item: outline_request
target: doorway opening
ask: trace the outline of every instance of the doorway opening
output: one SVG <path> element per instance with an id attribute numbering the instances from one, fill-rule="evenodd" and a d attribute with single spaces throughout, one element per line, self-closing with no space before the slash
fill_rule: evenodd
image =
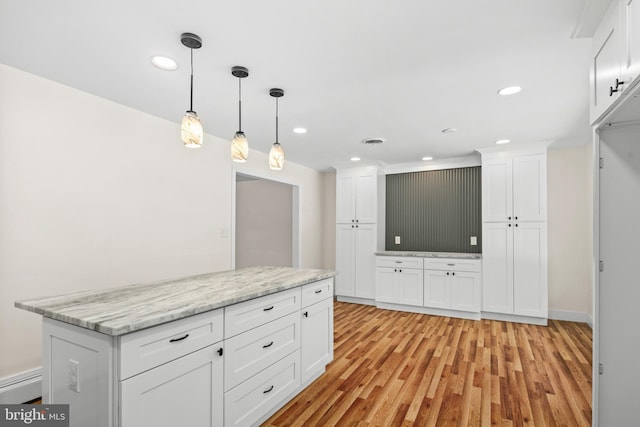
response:
<path id="1" fill-rule="evenodd" d="M 234 210 L 232 214 L 234 222 L 233 245 L 232 251 L 234 268 L 240 268 L 259 265 L 264 266 L 299 267 L 298 221 L 299 217 L 299 191 L 298 186 L 288 183 L 240 173 L 235 173 Z"/>

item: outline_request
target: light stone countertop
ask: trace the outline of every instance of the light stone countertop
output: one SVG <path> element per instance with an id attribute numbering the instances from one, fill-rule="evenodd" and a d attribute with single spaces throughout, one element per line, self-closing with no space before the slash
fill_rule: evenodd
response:
<path id="1" fill-rule="evenodd" d="M 300 269 L 281 267 L 249 267 L 242 269 L 204 274 L 172 280 L 82 292 L 14 302 L 16 307 L 71 324 L 113 336 L 121 335 L 270 294 L 335 276 L 336 272 L 328 270 Z"/>
<path id="2" fill-rule="evenodd" d="M 435 258 L 469 259 L 481 259 L 483 254 L 479 253 L 459 253 L 437 252 L 430 252 L 408 251 L 379 251 L 374 254 L 380 256 L 397 256 L 412 257 Z"/>

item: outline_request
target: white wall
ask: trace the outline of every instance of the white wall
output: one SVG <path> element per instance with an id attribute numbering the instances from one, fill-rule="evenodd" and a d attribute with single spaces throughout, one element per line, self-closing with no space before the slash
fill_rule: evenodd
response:
<path id="1" fill-rule="evenodd" d="M 41 320 L 39 316 L 13 307 L 15 300 L 157 280 L 231 268 L 232 193 L 235 177 L 230 159 L 228 142 L 207 134 L 202 148 L 193 150 L 183 148 L 179 133 L 179 125 L 0 64 L 0 344 L 0 379 L 41 365 Z M 281 176 L 300 188 L 301 210 L 300 267 L 322 268 L 321 229 L 322 174 L 288 161 Z M 250 161 L 242 167 L 246 174 L 268 174 L 266 155 L 252 151 Z"/>
<path id="2" fill-rule="evenodd" d="M 593 192 L 592 149 L 590 144 L 575 147 L 549 150 L 548 155 L 548 223 L 549 293 L 549 304 L 550 316 L 577 313 L 592 317 L 591 297 L 592 291 L 592 196 Z"/>
<path id="3" fill-rule="evenodd" d="M 260 265 L 292 267 L 292 207 L 293 189 L 290 185 L 262 179 L 236 181 L 236 249 L 235 268 Z"/>

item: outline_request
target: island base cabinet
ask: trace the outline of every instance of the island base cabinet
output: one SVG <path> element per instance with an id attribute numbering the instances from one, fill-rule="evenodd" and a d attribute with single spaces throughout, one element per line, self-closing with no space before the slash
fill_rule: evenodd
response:
<path id="1" fill-rule="evenodd" d="M 237 426 L 253 426 L 263 421 L 282 405 L 290 395 L 300 387 L 301 383 L 300 372 L 300 351 L 298 350 L 224 394 L 225 420 L 224 427 Z M 189 425 L 184 423 L 174 425 Z"/>
<path id="2" fill-rule="evenodd" d="M 302 336 L 301 355 L 301 380 L 303 384 L 319 373 L 324 371 L 327 364 L 333 360 L 333 300 L 329 298 L 302 309 L 302 319 L 301 332 Z"/>
<path id="3" fill-rule="evenodd" d="M 211 346 L 133 377 L 120 383 L 121 400 L 127 404 L 121 406 L 121 427 L 173 427 L 177 426 L 204 427 L 215 427 L 223 425 L 223 396 L 221 384 L 223 376 L 223 360 L 217 352 L 218 346 Z"/>

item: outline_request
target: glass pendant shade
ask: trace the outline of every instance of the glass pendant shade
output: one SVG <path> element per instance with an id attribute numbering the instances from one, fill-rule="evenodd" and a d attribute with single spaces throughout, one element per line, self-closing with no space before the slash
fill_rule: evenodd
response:
<path id="1" fill-rule="evenodd" d="M 232 141 L 231 148 L 231 157 L 234 162 L 243 163 L 247 161 L 249 149 L 248 142 L 244 133 L 240 131 L 236 132 Z"/>
<path id="2" fill-rule="evenodd" d="M 284 165 L 284 152 L 281 145 L 277 142 L 272 145 L 269 155 L 269 165 L 271 170 L 282 170 Z"/>
<path id="3" fill-rule="evenodd" d="M 203 128 L 199 118 L 194 111 L 187 111 L 182 120 L 181 135 L 185 147 L 192 148 L 197 148 L 202 145 L 203 137 Z"/>

